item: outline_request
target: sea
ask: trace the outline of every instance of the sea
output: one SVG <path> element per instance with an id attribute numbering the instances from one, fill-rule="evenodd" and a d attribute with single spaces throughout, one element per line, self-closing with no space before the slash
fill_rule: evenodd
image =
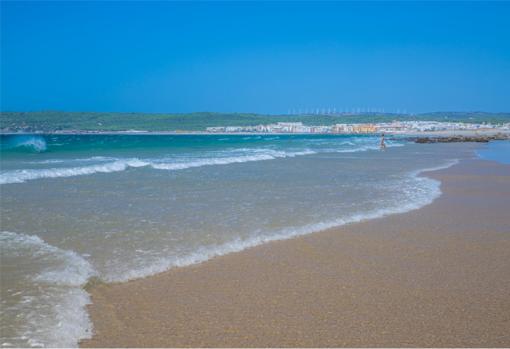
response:
<path id="1" fill-rule="evenodd" d="M 211 258 L 272 241 L 286 239 L 360 221 L 414 210 L 429 204 L 441 195 L 440 182 L 425 176 L 426 172 L 451 166 L 465 159 L 484 155 L 488 148 L 464 144 L 416 144 L 403 137 L 388 138 L 386 150 L 379 150 L 379 137 L 363 135 L 1 135 L 0 150 L 1 338 L 1 347 L 76 347 L 80 339 L 92 337 L 93 328 L 86 309 L 91 300 L 85 286 L 92 282 L 122 282 L 205 261 Z"/>

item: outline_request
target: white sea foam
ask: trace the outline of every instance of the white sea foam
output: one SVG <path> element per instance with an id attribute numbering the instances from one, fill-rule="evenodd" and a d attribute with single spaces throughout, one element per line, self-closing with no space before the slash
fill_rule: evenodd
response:
<path id="1" fill-rule="evenodd" d="M 0 236 L 3 263 L 9 261 L 14 264 L 17 260 L 30 268 L 23 268 L 23 274 L 9 276 L 12 280 L 17 280 L 18 284 L 10 285 L 8 290 L 3 290 L 5 297 L 2 302 L 2 324 L 2 343 L 12 344 L 6 346 L 29 347 L 75 347 L 80 339 L 90 337 L 92 326 L 85 308 L 90 302 L 89 295 L 81 288 L 90 277 L 97 274 L 88 261 L 75 252 L 58 248 L 47 243 L 37 236 L 11 232 L 1 231 Z M 9 317 L 16 317 L 18 326 L 10 329 L 11 321 L 7 322 Z M 11 268 L 15 273 L 17 269 Z"/>
<path id="2" fill-rule="evenodd" d="M 12 149 L 15 148 L 25 148 L 37 152 L 42 152 L 46 151 L 47 147 L 46 141 L 45 141 L 44 137 L 36 135 L 21 135 L 12 137 L 9 142 L 7 146 Z"/>
<path id="3" fill-rule="evenodd" d="M 411 172 L 405 177 L 395 182 L 394 185 L 400 187 L 405 183 L 409 188 L 405 191 L 406 201 L 397 200 L 393 205 L 371 211 L 358 213 L 345 217 L 328 221 L 315 223 L 299 227 L 290 227 L 277 231 L 253 234 L 253 236 L 244 239 L 238 238 L 223 244 L 203 246 L 190 253 L 180 256 L 164 257 L 123 273 L 117 273 L 104 276 L 108 282 L 121 282 L 148 276 L 162 272 L 174 267 L 183 267 L 203 262 L 214 257 L 236 252 L 272 241 L 284 240 L 299 236 L 305 235 L 352 223 L 384 217 L 390 215 L 403 213 L 418 209 L 430 204 L 441 195 L 440 182 L 434 179 L 418 175 L 423 172 L 448 168 L 456 164 L 459 160 L 453 160 L 443 165 Z"/>
<path id="4" fill-rule="evenodd" d="M 16 346 L 76 346 L 79 339 L 89 337 L 91 333 L 91 325 L 84 306 L 90 302 L 88 295 L 81 287 L 96 272 L 84 258 L 74 252 L 63 250 L 48 244 L 41 239 L 35 236 L 6 232 L 0 232 L 1 251 L 16 251 L 20 257 L 33 258 L 43 265 L 47 262 L 51 267 L 41 269 L 29 280 L 40 287 L 34 288 L 44 291 L 47 286 L 49 290 L 43 294 L 44 302 L 40 301 L 41 295 L 24 295 L 21 302 L 15 305 L 17 309 L 7 309 L 7 315 L 21 313 L 26 324 L 19 328 L 18 336 L 1 338 L 3 343 L 10 343 Z M 180 267 L 202 262 L 217 256 L 239 251 L 271 241 L 287 239 L 347 224 L 415 210 L 431 203 L 441 195 L 439 181 L 419 175 L 423 172 L 437 170 L 453 166 L 459 160 L 453 160 L 443 165 L 411 172 L 399 178 L 392 185 L 401 187 L 405 185 L 403 200 L 397 200 L 381 209 L 356 213 L 348 216 L 298 227 L 290 227 L 276 231 L 256 232 L 245 238 L 235 238 L 222 244 L 202 246 L 189 253 L 174 256 L 162 255 L 151 260 L 145 260 L 129 271 L 105 273 L 99 276 L 106 281 L 125 281 L 159 273 L 174 267 Z M 271 152 L 272 158 L 304 155 L 305 152 L 281 153 Z M 187 161 L 189 167 L 216 165 L 216 163 L 197 163 L 207 159 L 197 159 L 195 163 Z M 154 162 L 138 160 L 133 167 L 154 166 Z M 268 152 L 249 156 L 269 156 Z M 178 170 L 182 168 L 165 168 L 165 170 Z M 253 160 L 243 159 L 247 161 L 260 161 L 259 157 Z M 39 306 L 42 302 L 50 306 Z M 1 315 L 5 319 L 9 317 Z"/>
<path id="5" fill-rule="evenodd" d="M 433 167 L 422 169 L 416 171 L 413 173 L 417 175 L 426 172 L 438 171 L 440 170 L 449 168 L 459 163 L 459 160 L 457 159 L 452 159 L 442 165 L 440 165 Z"/>
<path id="6" fill-rule="evenodd" d="M 341 143 L 341 145 L 348 145 L 352 147 L 346 148 L 342 148 L 338 149 L 337 147 L 329 148 L 325 148 L 321 149 L 321 152 L 340 153 L 351 153 L 364 152 L 374 150 L 380 150 L 380 146 L 372 141 L 365 143 L 355 143 L 349 141 Z M 405 144 L 391 141 L 387 141 L 386 144 L 387 148 L 396 147 L 401 147 Z"/>
<path id="7" fill-rule="evenodd" d="M 52 178 L 69 177 L 94 174 L 97 173 L 107 173 L 123 171 L 130 167 L 141 167 L 149 165 L 149 163 L 136 159 L 129 159 L 127 160 L 118 160 L 110 163 L 106 163 L 77 167 L 60 168 L 38 169 L 27 169 L 6 171 L 0 174 L 0 184 L 22 183 L 31 180 L 46 178 Z"/>
<path id="8" fill-rule="evenodd" d="M 111 173 L 124 171 L 129 168 L 145 167 L 149 166 L 154 169 L 161 170 L 180 170 L 197 167 L 217 165 L 224 165 L 257 161 L 274 160 L 274 159 L 292 157 L 314 154 L 318 152 L 345 152 L 349 153 L 366 151 L 371 150 L 377 150 L 378 146 L 368 145 L 362 145 L 348 149 L 325 148 L 317 151 L 309 149 L 298 151 L 288 151 L 269 149 L 255 149 L 245 148 L 237 149 L 229 152 L 236 155 L 230 156 L 228 151 L 222 152 L 207 158 L 169 159 L 140 159 L 136 158 L 124 159 L 97 156 L 83 159 L 49 159 L 33 163 L 42 164 L 46 164 L 70 162 L 99 162 L 101 163 L 91 165 L 68 167 L 60 167 L 39 169 L 24 169 L 5 171 L 0 174 L 0 185 L 7 184 L 21 183 L 32 180 L 47 178 L 61 178 L 95 174 L 98 173 Z M 402 144 L 395 143 L 387 146 L 401 146 Z"/>
<path id="9" fill-rule="evenodd" d="M 97 162 L 101 162 L 114 161 L 118 160 L 117 158 L 100 156 L 94 156 L 85 158 L 61 159 L 51 159 L 35 161 L 30 161 L 26 163 L 35 164 L 48 164 L 69 163 L 78 163 Z"/>
<path id="10" fill-rule="evenodd" d="M 87 175 L 98 173 L 108 173 L 124 171 L 131 167 L 135 168 L 148 166 L 158 170 L 180 170 L 197 167 L 216 165 L 223 165 L 256 161 L 271 160 L 279 158 L 291 157 L 314 154 L 314 151 L 309 150 L 290 152 L 267 149 L 254 149 L 250 155 L 227 156 L 206 158 L 176 159 L 119 159 L 112 162 L 76 167 L 40 169 L 28 169 L 7 171 L 0 173 L 0 184 L 22 183 L 31 180 L 46 178 L 52 178 L 69 177 Z"/>
<path id="11" fill-rule="evenodd" d="M 352 153 L 378 149 L 372 140 L 361 139 L 354 142 L 348 141 L 338 143 L 323 141 L 324 145 L 331 144 L 332 148 L 324 148 L 297 150 L 279 150 L 268 148 L 238 148 L 204 154 L 199 157 L 148 159 L 130 158 L 126 159 L 97 156 L 87 158 L 65 159 L 49 159 L 31 162 L 39 165 L 73 163 L 84 164 L 82 166 L 43 168 L 19 169 L 0 172 L 0 185 L 5 184 L 23 183 L 27 181 L 48 178 L 61 178 L 105 173 L 122 172 L 129 168 L 148 167 L 158 170 L 180 170 L 205 166 L 224 165 L 257 161 L 263 161 L 314 154 L 330 152 L 341 152 Z M 388 147 L 402 146 L 402 143 L 388 142 Z M 37 138 L 29 137 L 28 142 L 38 142 L 40 138 L 44 141 L 42 137 Z M 322 144 L 314 140 L 310 140 L 310 144 Z M 18 143 L 28 141 L 23 138 L 17 141 Z M 97 162 L 94 164 L 87 164 L 87 162 Z"/>
<path id="12" fill-rule="evenodd" d="M 279 158 L 291 157 L 314 154 L 314 151 L 309 150 L 298 152 L 290 152 L 269 150 L 264 152 L 255 152 L 255 154 L 249 155 L 244 155 L 227 157 L 223 157 L 200 159 L 184 162 L 169 163 L 161 162 L 154 162 L 149 165 L 154 169 L 167 170 L 178 170 L 211 165 L 224 165 L 229 164 L 250 162 L 254 161 L 273 160 Z"/>

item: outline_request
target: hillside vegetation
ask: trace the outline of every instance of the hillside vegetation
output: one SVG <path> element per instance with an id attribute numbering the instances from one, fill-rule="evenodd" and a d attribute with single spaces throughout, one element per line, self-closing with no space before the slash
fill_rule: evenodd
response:
<path id="1" fill-rule="evenodd" d="M 219 126 L 242 126 L 273 123 L 278 122 L 302 122 L 306 125 L 330 125 L 338 123 L 365 123 L 388 122 L 394 120 L 424 120 L 481 123 L 485 122 L 494 123 L 510 123 L 510 113 L 491 113 L 475 112 L 471 113 L 457 112 L 443 112 L 419 114 L 415 115 L 369 113 L 365 114 L 311 115 L 268 115 L 244 113 L 217 113 L 205 112 L 182 114 L 117 113 L 86 112 L 39 111 L 37 112 L 0 112 L 0 131 L 5 132 L 44 132 L 67 131 L 121 131 L 132 130 L 155 131 L 203 131 L 206 127 Z"/>

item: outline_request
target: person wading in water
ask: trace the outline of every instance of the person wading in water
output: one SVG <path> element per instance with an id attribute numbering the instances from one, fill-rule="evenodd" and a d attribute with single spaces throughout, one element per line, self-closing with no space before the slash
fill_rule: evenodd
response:
<path id="1" fill-rule="evenodd" d="M 380 150 L 384 151 L 385 149 L 386 151 L 385 137 L 384 133 L 382 133 L 381 138 L 380 146 Z"/>

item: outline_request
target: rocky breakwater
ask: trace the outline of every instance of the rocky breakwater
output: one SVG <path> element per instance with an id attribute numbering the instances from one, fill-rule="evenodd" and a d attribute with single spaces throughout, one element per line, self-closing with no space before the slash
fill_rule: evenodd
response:
<path id="1" fill-rule="evenodd" d="M 478 135 L 466 136 L 462 135 L 442 136 L 437 136 L 431 137 L 429 136 L 415 137 L 407 139 L 416 143 L 443 143 L 466 142 L 480 142 L 485 143 L 494 140 L 510 140 L 510 135 L 505 133 L 498 133 L 493 135 Z"/>

